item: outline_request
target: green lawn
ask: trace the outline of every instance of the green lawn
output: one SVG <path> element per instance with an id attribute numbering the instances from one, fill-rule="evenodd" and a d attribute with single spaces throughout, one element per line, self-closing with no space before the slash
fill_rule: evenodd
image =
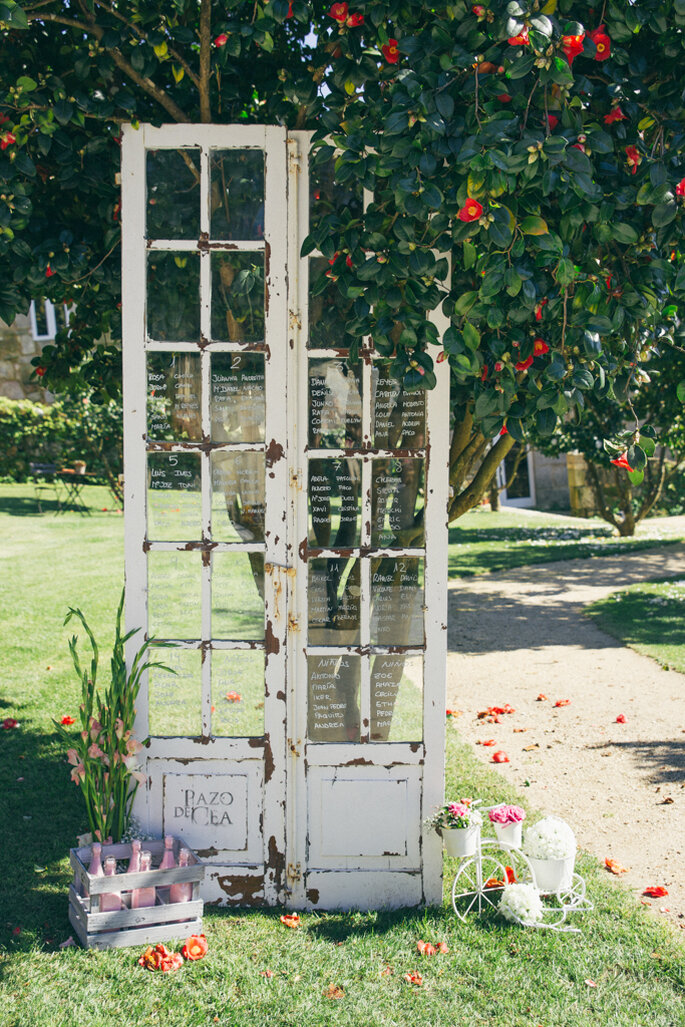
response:
<path id="1" fill-rule="evenodd" d="M 455 522 L 449 529 L 449 577 L 465 577 L 529 565 L 564 560 L 618 554 L 671 543 L 680 539 L 666 523 L 657 518 L 641 523 L 636 538 L 620 539 L 610 525 L 598 518 L 584 519 L 519 511 L 513 508 L 494 513 L 482 508 L 476 508 Z"/>
<path id="2" fill-rule="evenodd" d="M 586 610 L 587 615 L 593 617 L 601 629 L 639 652 L 652 658 L 667 669 L 673 669 L 685 674 L 685 578 L 677 580 L 636 584 L 590 605 Z"/>
<path id="3" fill-rule="evenodd" d="M 218 1024 L 233 1027 L 348 1025 L 355 1027 L 486 1025 L 495 1027 L 672 1027 L 685 1022 L 685 979 L 681 941 L 634 900 L 589 857 L 580 860 L 595 911 L 576 915 L 581 936 L 524 930 L 492 918 L 460 924 L 449 907 L 388 913 L 303 915 L 301 928 L 293 932 L 279 923 L 279 911 L 208 910 L 204 922 L 211 950 L 205 960 L 170 975 L 153 975 L 136 966 L 140 948 L 99 953 L 57 947 L 72 931 L 67 919 L 68 849 L 85 825 L 79 798 L 50 718 L 74 711 L 79 697 L 69 662 L 63 618 L 67 605 L 82 605 L 99 639 L 106 642 L 122 583 L 122 516 L 97 509 L 92 517 L 35 515 L 26 491 L 3 486 L 0 490 L 0 532 L 5 586 L 0 599 L 0 710 L 20 720 L 20 728 L 0 732 L 0 821 L 3 826 L 2 909 L 0 913 L 0 1026 L 7 1027 L 118 1027 L 137 1024 L 183 1027 Z M 450 724 L 447 769 L 449 798 L 476 794 L 488 802 L 517 799 L 488 768 L 478 763 Z M 447 942 L 450 954 L 424 957 L 415 950 L 418 939 Z M 332 983 L 345 993 L 337 1001 L 323 995 Z M 424 979 L 421 987 L 408 983 L 403 975 L 418 972 Z M 448 862 L 446 880 L 456 864 Z"/>

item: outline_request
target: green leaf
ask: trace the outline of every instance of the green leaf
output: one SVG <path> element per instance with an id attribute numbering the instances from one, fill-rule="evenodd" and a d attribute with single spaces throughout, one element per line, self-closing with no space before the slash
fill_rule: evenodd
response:
<path id="1" fill-rule="evenodd" d="M 53 110 L 55 118 L 60 125 L 66 125 L 69 121 L 72 115 L 73 109 L 73 105 L 65 100 L 59 100 L 53 105 Z"/>
<path id="2" fill-rule="evenodd" d="M 37 82 L 33 78 L 26 76 L 21 76 L 17 81 L 17 86 L 26 92 L 30 92 L 34 91 L 37 87 Z"/>
<path id="3" fill-rule="evenodd" d="M 660 228 L 669 224 L 675 219 L 677 212 L 677 206 L 674 201 L 658 204 L 652 212 L 652 223 L 655 228 Z"/>
<path id="4" fill-rule="evenodd" d="M 475 291 L 470 291 L 462 294 L 457 301 L 455 305 L 455 313 L 460 316 L 465 315 L 471 309 L 478 299 L 478 293 Z"/>
<path id="5" fill-rule="evenodd" d="M 629 479 L 633 485 L 639 485 L 643 483 L 644 477 L 644 472 L 641 470 L 635 470 L 627 473 Z"/>
<path id="6" fill-rule="evenodd" d="M 678 384 L 676 391 L 677 398 L 681 403 L 685 404 L 685 380 L 681 380 Z"/>
<path id="7" fill-rule="evenodd" d="M 476 328 L 471 323 L 467 321 L 462 328 L 462 332 L 465 344 L 472 350 L 477 349 L 480 343 L 480 334 Z"/>
<path id="8" fill-rule="evenodd" d="M 632 225 L 626 223 L 618 222 L 611 226 L 613 238 L 620 243 L 629 244 L 634 244 L 638 239 L 638 233 Z"/>
<path id="9" fill-rule="evenodd" d="M 463 260 L 464 268 L 467 269 L 471 268 L 475 264 L 476 258 L 476 250 L 474 245 L 467 240 L 464 240 L 463 245 Z"/>
<path id="10" fill-rule="evenodd" d="M 655 440 L 645 436 L 641 432 L 640 439 L 640 445 L 648 459 L 653 456 L 656 448 Z"/>
<path id="11" fill-rule="evenodd" d="M 550 408 L 536 411 L 536 425 L 538 432 L 542 435 L 551 435 L 554 431 L 557 421 L 557 414 Z"/>
<path id="12" fill-rule="evenodd" d="M 520 224 L 521 231 L 525 234 L 537 236 L 541 235 L 545 235 L 549 233 L 549 229 L 546 222 L 543 218 L 536 216 L 526 216 Z"/>
<path id="13" fill-rule="evenodd" d="M 445 119 L 450 119 L 454 112 L 454 100 L 444 91 L 436 94 L 435 100 L 436 108 L 440 115 Z"/>

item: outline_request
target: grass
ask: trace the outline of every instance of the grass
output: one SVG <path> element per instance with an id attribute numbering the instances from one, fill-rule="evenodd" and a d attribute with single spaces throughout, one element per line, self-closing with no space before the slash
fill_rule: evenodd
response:
<path id="1" fill-rule="evenodd" d="M 667 669 L 672 669 L 685 674 L 685 579 L 637 584 L 615 593 L 590 605 L 585 612 L 594 619 L 601 629 L 642 654 L 650 657 Z"/>
<path id="2" fill-rule="evenodd" d="M 451 578 L 466 577 L 540 563 L 634 552 L 655 546 L 671 544 L 681 538 L 658 519 L 652 519 L 639 525 L 637 537 L 624 539 L 617 537 L 612 527 L 598 518 L 584 519 L 519 511 L 512 509 L 496 513 L 477 508 L 459 519 L 449 530 L 449 574 Z"/>
<path id="3" fill-rule="evenodd" d="M 0 821 L 3 826 L 2 903 L 0 907 L 0 1026 L 9 1027 L 118 1027 L 141 1024 L 171 1027 L 241 1027 L 343 1025 L 362 1027 L 485 1025 L 492 1027 L 670 1027 L 685 1022 L 685 977 L 682 946 L 666 925 L 658 922 L 588 856 L 580 861 L 595 911 L 574 915 L 582 935 L 527 931 L 492 918 L 459 923 L 447 902 L 440 908 L 382 913 L 306 914 L 295 932 L 280 925 L 278 911 L 208 910 L 204 922 L 211 950 L 205 960 L 170 975 L 150 975 L 135 964 L 142 948 L 105 952 L 57 948 L 72 931 L 67 919 L 68 848 L 85 825 L 80 802 L 50 718 L 74 711 L 79 696 L 68 657 L 63 619 L 67 605 L 82 605 L 105 649 L 122 581 L 122 523 L 119 515 L 96 509 L 91 519 L 72 514 L 39 517 L 31 511 L 30 493 L 0 488 L 0 533 L 6 585 L 0 599 L 0 697 L 2 716 L 16 716 L 21 728 L 0 732 Z M 448 742 L 448 796 L 479 795 L 486 803 L 517 800 L 497 775 L 479 763 L 450 726 Z M 446 941 L 450 954 L 424 957 L 415 950 L 417 940 Z M 418 972 L 424 977 L 421 988 L 407 982 L 403 975 Z M 345 992 L 338 1000 L 324 996 L 331 984 Z M 446 884 L 456 866 L 448 860 Z"/>

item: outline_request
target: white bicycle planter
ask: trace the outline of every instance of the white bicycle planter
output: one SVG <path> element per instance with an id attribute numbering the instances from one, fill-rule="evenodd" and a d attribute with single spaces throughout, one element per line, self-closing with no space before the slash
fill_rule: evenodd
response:
<path id="1" fill-rule="evenodd" d="M 464 923 L 470 915 L 479 915 L 489 908 L 497 910 L 504 884 L 514 882 L 533 884 L 547 901 L 544 906 L 543 920 L 533 924 L 517 921 L 523 925 L 554 930 L 579 933 L 579 929 L 564 923 L 571 912 L 587 910 L 593 908 L 586 898 L 586 887 L 584 879 L 574 871 L 569 884 L 552 891 L 546 891 L 538 886 L 533 865 L 521 848 L 494 838 L 484 838 L 478 837 L 475 854 L 460 858 L 451 893 L 453 910 Z"/>

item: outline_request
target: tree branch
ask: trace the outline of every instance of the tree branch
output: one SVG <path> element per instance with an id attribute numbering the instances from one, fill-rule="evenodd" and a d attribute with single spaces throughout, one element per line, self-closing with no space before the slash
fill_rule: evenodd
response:
<path id="1" fill-rule="evenodd" d="M 200 70 L 199 93 L 201 122 L 210 123 L 212 119 L 211 114 L 210 91 L 211 61 L 211 0 L 201 0 L 200 17 Z"/>
<path id="2" fill-rule="evenodd" d="M 481 464 L 476 474 L 467 487 L 450 502 L 448 513 L 448 521 L 453 521 L 475 506 L 480 500 L 494 477 L 500 463 L 515 444 L 515 439 L 511 435 L 507 434 L 500 437 L 497 442 L 488 452 Z"/>
<path id="3" fill-rule="evenodd" d="M 175 121 L 188 123 L 190 119 L 174 101 L 148 78 L 140 75 L 117 49 L 107 50 L 115 64 L 145 92 L 165 109 Z M 100 40 L 104 34 L 104 30 L 95 23 L 89 24 L 65 16 L 46 13 L 38 13 L 34 15 L 28 15 L 29 20 L 47 21 L 77 29 Z"/>
<path id="4" fill-rule="evenodd" d="M 100 7 L 127 27 L 129 31 L 150 45 L 149 37 L 136 25 L 128 19 L 111 5 L 103 0 L 94 0 L 95 4 Z M 199 77 L 185 59 L 174 49 L 168 46 L 168 52 L 175 62 L 181 66 L 188 75 L 195 86 L 199 89 L 200 85 Z M 52 2 L 52 0 L 46 0 L 46 2 Z"/>

